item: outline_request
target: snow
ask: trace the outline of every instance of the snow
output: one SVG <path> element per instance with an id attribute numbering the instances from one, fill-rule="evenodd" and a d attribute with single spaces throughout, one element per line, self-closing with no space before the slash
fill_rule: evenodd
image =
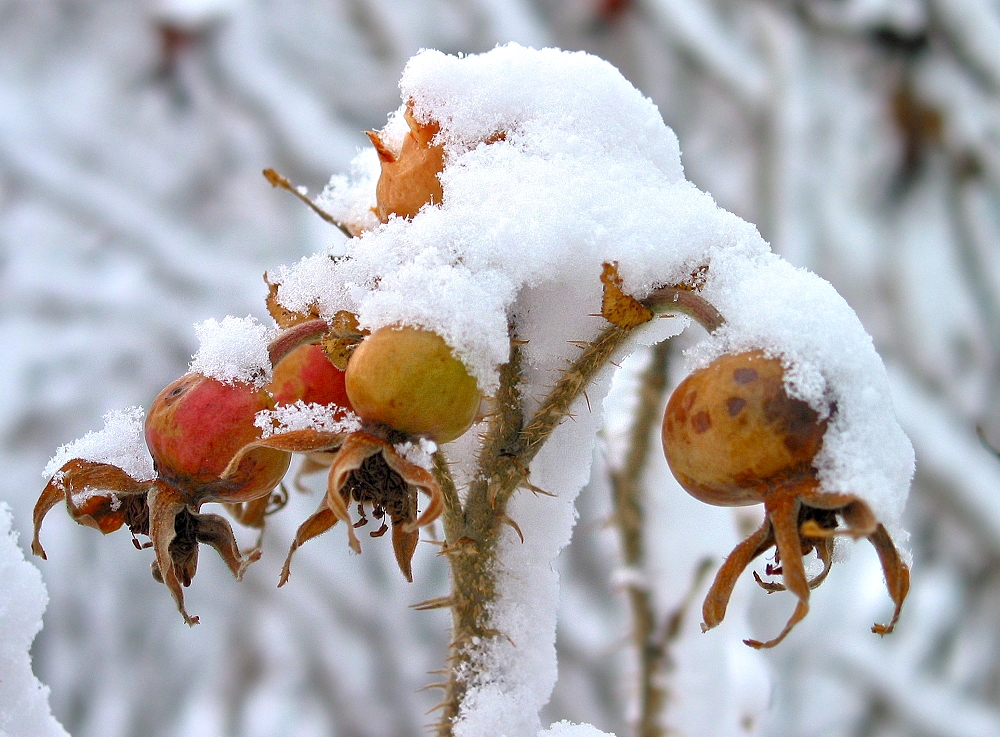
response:
<path id="1" fill-rule="evenodd" d="M 45 467 L 42 475 L 48 479 L 53 477 L 65 463 L 77 459 L 110 464 L 118 467 L 137 481 L 149 481 L 156 477 L 152 459 L 144 441 L 144 410 L 140 407 L 130 407 L 124 410 L 113 410 L 104 415 L 105 426 L 102 430 L 89 432 L 81 438 L 60 447 Z"/>
<path id="2" fill-rule="evenodd" d="M 277 433 L 309 429 L 313 429 L 330 433 L 347 433 L 359 430 L 361 426 L 359 418 L 351 412 L 345 412 L 344 408 L 313 403 L 305 403 L 302 399 L 292 404 L 280 405 L 272 410 L 261 410 L 255 417 L 254 424 L 261 429 L 263 438 L 268 438 Z"/>
<path id="3" fill-rule="evenodd" d="M 229 315 L 220 323 L 212 317 L 194 327 L 201 346 L 189 365 L 189 372 L 202 374 L 226 383 L 244 382 L 262 388 L 272 379 L 272 368 L 268 352 L 268 344 L 274 335 L 274 329 L 262 324 L 255 317 L 238 318 Z"/>
<path id="4" fill-rule="evenodd" d="M 0 737 L 67 737 L 67 733 L 51 714 L 49 703 L 49 689 L 41 684 L 32 672 L 29 650 L 32 642 L 42 626 L 42 615 L 48 603 L 48 597 L 39 571 L 27 562 L 16 542 L 16 533 L 12 532 L 10 507 L 0 502 L 0 631 L 3 635 L 0 639 Z"/>
<path id="5" fill-rule="evenodd" d="M 334 174 L 325 188 L 315 201 L 318 206 L 330 214 L 333 218 L 358 232 L 374 229 L 380 222 L 371 207 L 371 193 L 375 188 L 380 171 L 380 167 L 377 154 L 374 148 L 366 148 L 359 153 L 351 163 L 349 174 Z M 398 153 L 401 144 L 389 138 L 383 128 L 383 142 Z"/>
<path id="6" fill-rule="evenodd" d="M 411 463 L 432 472 L 434 470 L 433 453 L 437 451 L 437 446 L 434 442 L 424 438 L 420 438 L 415 441 L 407 441 L 395 444 L 394 449 L 404 458 Z"/>
<path id="7" fill-rule="evenodd" d="M 538 737 L 609 737 L 608 733 L 602 731 L 588 724 L 574 724 L 568 721 L 564 720 L 553 724 L 547 729 L 539 732 Z"/>

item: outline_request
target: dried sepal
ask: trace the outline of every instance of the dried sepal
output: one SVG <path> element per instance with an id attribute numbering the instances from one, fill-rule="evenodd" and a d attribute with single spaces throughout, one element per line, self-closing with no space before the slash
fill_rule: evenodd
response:
<path id="1" fill-rule="evenodd" d="M 320 317 L 318 308 L 315 304 L 310 306 L 309 310 L 304 312 L 289 310 L 278 302 L 278 292 L 280 284 L 272 282 L 265 272 L 264 280 L 268 288 L 268 294 L 265 301 L 267 310 L 279 328 L 288 328 L 307 321 Z"/>
<path id="2" fill-rule="evenodd" d="M 902 559 L 891 538 L 883 525 L 879 524 L 874 532 L 867 538 L 873 545 L 878 555 L 886 581 L 887 588 L 894 605 L 894 611 L 888 624 L 875 624 L 872 628 L 873 633 L 883 636 L 892 632 L 899 618 L 903 603 L 908 593 L 910 584 L 910 575 L 908 566 Z"/>
<path id="3" fill-rule="evenodd" d="M 178 609 L 187 624 L 192 626 L 198 623 L 198 618 L 190 616 L 185 608 L 182 587 L 190 584 L 197 566 L 197 545 L 188 546 L 186 537 L 181 536 L 181 544 L 173 545 L 177 535 L 178 517 L 187 511 L 187 505 L 177 490 L 164 483 L 156 483 L 150 490 L 148 499 L 149 509 L 150 536 L 153 542 L 155 557 L 154 577 L 167 587 L 174 599 Z M 183 518 L 179 525 L 183 533 L 186 528 Z"/>
<path id="4" fill-rule="evenodd" d="M 783 640 L 796 624 L 804 618 L 809 610 L 810 591 L 803 560 L 797 522 L 800 509 L 800 502 L 796 496 L 784 495 L 766 508 L 768 518 L 771 522 L 776 549 L 782 563 L 782 576 L 784 586 L 799 599 L 795 609 L 778 636 L 765 642 L 754 640 L 743 640 L 746 644 L 757 649 L 773 647 Z"/>
<path id="5" fill-rule="evenodd" d="M 621 288 L 622 280 L 618 274 L 617 263 L 604 263 L 602 273 L 600 278 L 603 285 L 602 314 L 604 318 L 617 327 L 624 329 L 630 329 L 647 322 L 653 319 L 654 313 L 648 308 L 631 296 L 624 293 Z"/>
<path id="6" fill-rule="evenodd" d="M 235 478 L 242 473 L 241 468 L 258 449 L 269 449 L 290 452 L 332 451 L 338 449 L 350 434 L 323 431 L 312 428 L 302 429 L 277 432 L 267 437 L 252 441 L 246 444 L 234 455 L 221 475 L 222 479 Z"/>
<path id="7" fill-rule="evenodd" d="M 229 503 L 223 505 L 236 522 L 243 526 L 262 531 L 265 525 L 266 517 L 284 508 L 288 500 L 288 493 L 283 484 L 270 494 L 248 502 L 238 503 Z"/>
<path id="8" fill-rule="evenodd" d="M 257 539 L 252 548 L 246 552 L 250 562 L 257 560 L 261 553 L 267 517 L 283 508 L 288 502 L 288 493 L 283 484 L 274 491 L 267 495 L 251 501 L 240 503 L 229 503 L 223 505 L 234 521 L 245 527 L 257 530 Z"/>
<path id="9" fill-rule="evenodd" d="M 768 518 L 752 535 L 738 544 L 720 567 L 703 603 L 703 621 L 701 628 L 703 632 L 719 625 L 724 619 L 730 598 L 740 575 L 753 560 L 774 546 L 774 535 L 770 520 Z"/>
<path id="10" fill-rule="evenodd" d="M 124 471 L 114 465 L 81 459 L 73 459 L 64 464 L 50 479 L 36 503 L 33 513 L 34 532 L 31 548 L 34 554 L 46 560 L 46 555 L 38 537 L 45 516 L 59 501 L 65 501 L 71 516 L 78 523 L 99 530 L 106 535 L 128 523 L 134 534 L 145 534 L 147 530 L 142 528 L 143 514 L 141 507 L 145 507 L 145 497 L 150 483 L 137 481 Z M 124 502 L 130 497 L 142 497 L 139 511 L 134 504 Z"/>
<path id="11" fill-rule="evenodd" d="M 349 311 L 341 310 L 335 314 L 330 326 L 330 335 L 322 341 L 321 345 L 330 361 L 340 370 L 346 370 L 348 361 L 354 350 L 364 337 L 371 333 L 366 329 L 360 328 L 357 316 Z"/>
<path id="12" fill-rule="evenodd" d="M 347 507 L 352 500 L 362 505 L 371 504 L 377 520 L 387 515 L 392 524 L 393 546 L 399 568 L 408 581 L 412 581 L 411 561 L 419 538 L 419 527 L 431 524 L 442 514 L 444 504 L 441 489 L 431 473 L 403 458 L 390 442 L 369 432 L 357 431 L 347 436 L 334 458 L 329 470 L 326 494 L 318 510 L 299 527 L 282 570 L 279 586 L 288 580 L 292 555 L 304 542 L 327 531 L 339 521 L 345 523 L 350 547 L 356 553 L 361 553 L 361 545 L 354 528 L 366 524 L 368 520 L 364 515 L 356 524 Z M 416 494 L 418 490 L 428 496 L 429 502 L 425 510 L 417 516 Z M 371 537 L 380 537 L 388 529 L 384 522 L 379 529 L 371 533 Z"/>
<path id="13" fill-rule="evenodd" d="M 237 580 L 241 580 L 248 566 L 260 558 L 261 552 L 258 544 L 246 556 L 242 555 L 230 524 L 223 516 L 212 514 L 191 514 L 194 521 L 194 537 L 197 543 L 206 544 L 215 549 Z M 269 501 L 265 496 L 264 501 Z"/>

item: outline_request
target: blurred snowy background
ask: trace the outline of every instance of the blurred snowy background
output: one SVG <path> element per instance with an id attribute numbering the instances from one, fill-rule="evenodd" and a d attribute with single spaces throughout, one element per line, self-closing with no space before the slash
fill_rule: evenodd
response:
<path id="1" fill-rule="evenodd" d="M 891 610 L 874 554 L 860 544 L 815 594 L 809 618 L 773 654 L 755 656 L 738 639 L 776 631 L 791 605 L 742 582 L 728 627 L 700 636 L 696 608 L 686 617 L 667 678 L 666 725 L 683 736 L 971 736 L 1000 734 L 1000 462 L 981 446 L 975 427 L 1000 446 L 1000 3 L 995 0 L 64 0 L 0 0 L 0 334 L 7 394 L 0 408 L 0 489 L 25 548 L 42 467 L 58 446 L 100 427 L 103 412 L 149 401 L 184 369 L 196 346 L 192 323 L 229 314 L 264 318 L 262 271 L 325 247 L 339 236 L 291 197 L 270 188 L 259 173 L 270 165 L 316 193 L 399 104 L 397 81 L 406 59 L 422 47 L 474 53 L 508 41 L 591 51 L 611 61 L 655 103 L 680 138 L 687 176 L 726 208 L 755 223 L 777 252 L 831 280 L 861 316 L 889 368 L 899 418 L 917 449 L 918 468 L 907 517 L 914 559 L 913 589 L 896 633 L 880 642 L 867 629 Z M 53 711 L 74 737 L 359 737 L 422 735 L 435 694 L 418 691 L 445 657 L 448 616 L 407 606 L 447 591 L 446 570 L 428 545 L 419 549 L 413 586 L 402 582 L 386 546 L 371 544 L 356 558 L 334 534 L 300 550 L 289 586 L 274 588 L 286 544 L 317 498 L 293 494 L 290 512 L 275 516 L 263 558 L 238 585 L 213 555 L 205 555 L 187 601 L 203 623 L 189 631 L 124 531 L 106 538 L 53 513 L 43 533 L 49 561 L 38 563 L 52 599 L 33 649 L 35 672 L 50 688 Z M 604 461 L 597 462 L 573 542 L 562 556 L 563 607 L 558 638 L 560 681 L 542 722 L 567 718 L 628 736 L 634 713 L 633 661 Z M 668 616 L 691 587 L 690 574 L 705 550 L 723 555 L 754 517 L 694 504 L 656 463 L 649 472 L 651 563 L 660 614 Z M 625 380 L 614 391 L 608 442 L 613 448 L 635 401 Z M 681 338 L 669 361 L 673 382 L 684 374 Z"/>

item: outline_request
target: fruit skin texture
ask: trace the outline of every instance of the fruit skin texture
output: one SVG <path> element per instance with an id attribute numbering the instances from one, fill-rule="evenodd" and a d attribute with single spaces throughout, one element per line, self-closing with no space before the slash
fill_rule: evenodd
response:
<path id="1" fill-rule="evenodd" d="M 462 435 L 472 424 L 478 412 L 481 396 L 475 380 L 441 337 L 434 332 L 418 328 L 389 326 L 379 329 L 360 343 L 351 357 L 346 370 L 346 387 L 348 396 L 357 414 L 366 420 L 378 422 L 411 435 L 425 436 L 438 443 L 448 442 Z"/>
<path id="2" fill-rule="evenodd" d="M 298 401 L 323 405 L 335 405 L 351 411 L 352 409 L 345 387 L 345 373 L 334 366 L 321 346 L 316 344 L 310 344 L 299 347 L 278 363 L 273 372 L 273 379 L 267 388 L 276 405 L 293 404 Z"/>
<path id="3" fill-rule="evenodd" d="M 663 449 L 672 472 L 685 490 L 703 502 L 721 506 L 739 506 L 760 503 L 773 488 L 804 481 L 816 475 L 811 463 L 821 446 L 827 423 L 806 402 L 789 397 L 784 387 L 784 370 L 779 359 L 766 357 L 760 350 L 745 353 L 725 355 L 687 377 L 672 394 L 666 408 L 662 430 Z"/>
<path id="4" fill-rule="evenodd" d="M 211 488 L 211 495 L 227 502 L 239 502 L 254 499 L 278 485 L 289 465 L 290 453 L 262 447 L 249 453 L 233 476 L 222 481 L 220 477 L 234 456 L 244 445 L 260 438 L 261 430 L 253 424 L 257 412 L 275 407 L 273 401 L 264 389 L 241 383 L 227 384 L 200 374 L 187 374 L 164 388 L 154 400 L 145 423 L 145 438 L 160 477 L 170 482 L 179 489 L 204 492 Z"/>

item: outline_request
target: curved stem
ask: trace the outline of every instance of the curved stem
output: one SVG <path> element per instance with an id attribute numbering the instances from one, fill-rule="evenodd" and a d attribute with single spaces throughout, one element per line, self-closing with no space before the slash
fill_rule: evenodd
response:
<path id="1" fill-rule="evenodd" d="M 271 341 L 268 347 L 269 358 L 272 366 L 276 366 L 295 349 L 303 345 L 317 342 L 329 332 L 330 328 L 329 324 L 322 318 L 315 318 L 297 324 L 281 331 L 275 339 Z"/>
<path id="2" fill-rule="evenodd" d="M 670 312 L 680 312 L 692 317 L 711 334 L 725 323 L 725 319 L 719 311 L 707 300 L 691 289 L 673 286 L 664 286 L 656 289 L 640 303 L 657 314 L 662 314 Z"/>

